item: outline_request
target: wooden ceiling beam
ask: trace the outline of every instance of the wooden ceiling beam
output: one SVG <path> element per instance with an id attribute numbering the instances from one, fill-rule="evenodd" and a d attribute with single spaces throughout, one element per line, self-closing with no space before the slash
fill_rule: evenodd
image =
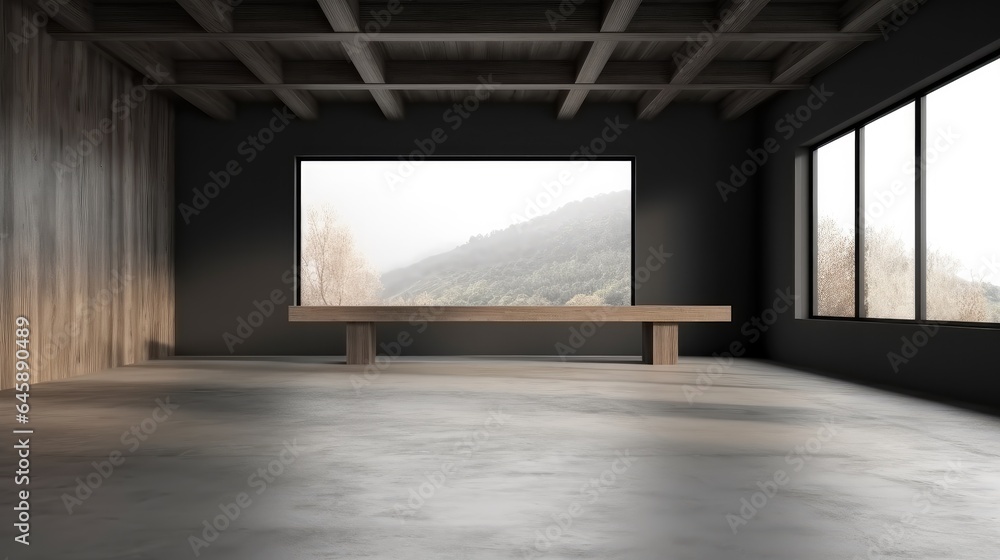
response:
<path id="1" fill-rule="evenodd" d="M 177 0 L 178 4 L 206 31 L 214 33 L 230 33 L 234 30 L 232 14 L 233 10 L 229 3 L 218 2 L 213 0 Z"/>
<path id="2" fill-rule="evenodd" d="M 617 46 L 617 41 L 598 40 L 590 44 L 580 64 L 576 79 L 577 83 L 595 83 Z M 601 33 L 624 32 L 640 4 L 641 0 L 605 0 L 603 17 L 601 27 Z M 586 98 L 587 90 L 571 90 L 560 95 L 557 102 L 557 118 L 563 120 L 573 119 Z"/>
<path id="3" fill-rule="evenodd" d="M 370 33 L 359 33 L 358 4 L 357 0 L 317 0 L 331 26 L 335 32 L 355 34 L 355 38 L 343 44 L 344 51 L 356 68 L 358 73 L 366 83 L 376 84 L 385 83 L 384 56 L 377 45 L 370 43 Z M 404 114 L 402 98 L 397 91 L 377 89 L 371 89 L 372 95 L 385 116 L 392 121 L 402 119 Z"/>
<path id="4" fill-rule="evenodd" d="M 486 87 L 483 81 L 475 80 L 443 83 L 438 82 L 388 83 L 337 83 L 327 82 L 293 83 L 287 82 L 279 85 L 256 83 L 220 82 L 187 82 L 170 84 L 163 87 L 180 91 L 196 90 L 243 91 L 281 89 L 309 91 L 384 91 L 388 92 L 411 91 L 474 91 Z M 591 91 L 646 91 L 652 89 L 687 91 L 720 91 L 725 90 L 738 91 L 759 89 L 773 91 L 782 91 L 808 88 L 808 83 L 785 84 L 738 82 L 722 82 L 655 85 L 643 80 L 632 82 L 600 83 L 551 82 L 493 83 L 488 86 L 491 91 L 572 91 L 576 90 Z"/>
<path id="5" fill-rule="evenodd" d="M 769 0 L 728 0 L 719 12 L 717 31 L 709 34 L 703 42 L 689 42 L 674 55 L 676 67 L 670 82 L 677 85 L 689 83 L 709 64 L 720 54 L 727 44 L 717 39 L 722 34 L 741 31 L 749 25 L 752 21 L 767 5 Z M 641 119 L 652 119 L 674 100 L 681 90 L 674 89 L 647 92 L 640 100 L 637 109 L 637 116 Z"/>
<path id="6" fill-rule="evenodd" d="M 772 82 L 778 84 L 799 81 L 830 64 L 858 46 L 847 43 L 821 42 L 823 43 L 795 44 L 789 46 L 776 62 Z M 862 0 L 842 19 L 840 29 L 841 33 L 857 33 L 869 31 L 884 18 L 891 14 L 898 4 L 900 0 Z M 775 92 L 759 90 L 755 91 L 737 92 L 729 95 L 720 103 L 721 115 L 727 119 L 734 119 L 740 117 L 772 96 Z"/>
<path id="7" fill-rule="evenodd" d="M 552 85 L 557 89 L 570 91 L 594 89 L 609 90 L 621 85 L 643 89 L 651 89 L 670 86 L 666 64 L 654 61 L 609 61 L 593 88 L 587 88 L 585 83 L 576 83 L 576 67 L 573 61 L 507 61 L 489 60 L 455 61 L 395 60 L 385 64 L 386 84 L 374 85 L 388 90 L 407 89 L 409 84 L 436 84 L 458 90 L 471 83 L 478 87 L 492 87 L 512 89 Z M 325 89 L 337 89 L 336 85 L 360 86 L 367 83 L 360 79 L 351 62 L 339 60 L 316 60 L 292 61 L 284 61 L 284 85 L 306 90 L 308 84 L 320 84 Z M 257 90 L 267 88 L 241 62 L 230 60 L 212 61 L 180 60 L 175 62 L 177 82 L 191 86 L 236 84 L 243 88 L 252 83 Z M 690 83 L 692 89 L 705 89 L 717 84 L 722 89 L 768 84 L 772 74 L 771 63 L 754 61 L 715 61 Z M 353 87 L 344 89 L 364 89 Z"/>
<path id="8" fill-rule="evenodd" d="M 265 43 L 234 41 L 225 43 L 226 47 L 258 78 L 265 83 L 280 84 L 283 80 L 282 60 L 273 47 Z M 222 3 L 217 0 L 177 0 L 187 13 L 199 23 L 206 31 L 220 33 L 233 32 L 233 8 L 227 3 Z M 318 114 L 318 104 L 313 96 L 306 92 L 293 90 L 275 89 L 274 94 L 299 118 L 305 120 L 317 119 Z"/>
<path id="9" fill-rule="evenodd" d="M 123 62 L 134 70 L 162 87 L 176 83 L 172 60 L 141 44 L 132 44 L 113 42 L 96 42 L 95 46 L 115 58 Z M 235 117 L 235 103 L 221 92 L 208 90 L 183 90 L 175 92 L 196 107 L 216 119 L 227 120 Z M 90 0 L 67 0 L 53 16 L 54 21 L 68 30 L 87 33 L 94 30 L 93 6 Z"/>
<path id="10" fill-rule="evenodd" d="M 55 20 L 67 29 L 81 31 L 93 31 L 95 27 L 93 13 L 93 7 L 90 0 L 66 0 L 58 5 L 58 10 L 54 17 Z"/>
<path id="11" fill-rule="evenodd" d="M 599 2 L 564 1 L 562 8 L 554 0 L 487 2 L 471 0 L 466 1 L 402 0 L 387 26 L 387 10 L 392 4 L 386 0 L 362 0 L 355 10 L 353 2 L 347 4 L 359 18 L 358 27 L 361 31 L 376 25 L 380 31 L 407 32 L 551 32 L 553 21 L 560 32 L 599 32 L 608 4 Z M 328 19 L 317 2 L 270 0 L 217 0 L 220 7 L 238 4 L 233 17 L 234 30 L 241 32 L 326 32 L 330 30 Z M 200 31 L 200 27 L 175 1 L 102 0 L 95 3 L 95 30 L 103 32 L 125 31 L 160 32 Z M 642 2 L 629 24 L 629 31 L 658 31 L 695 35 L 706 30 L 703 23 L 717 17 L 716 2 L 665 1 Z M 837 2 L 779 2 L 766 7 L 746 31 L 837 31 L 844 15 Z M 552 21 L 547 12 L 557 17 Z M 574 10 L 564 10 L 571 4 Z"/>
<path id="12" fill-rule="evenodd" d="M 648 31 L 600 32 L 383 32 L 374 35 L 358 32 L 244 32 L 222 33 L 194 32 L 109 32 L 105 31 L 83 32 L 56 28 L 50 29 L 50 35 L 58 40 L 93 42 L 211 42 L 222 43 L 235 41 L 256 42 L 329 42 L 344 43 L 363 42 L 369 44 L 395 42 L 419 43 L 428 42 L 590 42 L 607 40 L 618 42 L 685 42 L 705 30 L 703 24 L 696 28 L 681 32 L 652 32 Z M 871 32 L 799 31 L 787 32 L 769 31 L 765 32 L 725 32 L 714 35 L 713 42 L 720 43 L 743 42 L 809 42 L 820 43 L 833 42 L 860 43 L 882 39 L 881 34 Z"/>

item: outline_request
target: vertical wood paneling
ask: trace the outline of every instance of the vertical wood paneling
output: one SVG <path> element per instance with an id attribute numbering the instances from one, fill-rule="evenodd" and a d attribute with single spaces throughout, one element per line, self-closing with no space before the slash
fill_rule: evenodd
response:
<path id="1" fill-rule="evenodd" d="M 42 30 L 15 48 L 10 39 L 37 10 L 37 4 L 17 0 L 0 2 L 0 206 L 0 355 L 13 357 L 13 319 L 22 314 L 31 320 L 33 383 L 60 379 L 170 354 L 173 347 L 173 113 L 170 101 L 150 91 L 123 119 L 113 103 L 136 87 L 135 77 L 82 44 L 52 41 Z M 13 387 L 13 359 L 0 359 L 0 389 Z M 93 143 L 88 140 L 106 119 L 114 128 Z M 70 153 L 79 152 L 83 141 L 86 152 L 74 166 Z M 69 172 L 57 173 L 56 162 L 70 166 Z"/>

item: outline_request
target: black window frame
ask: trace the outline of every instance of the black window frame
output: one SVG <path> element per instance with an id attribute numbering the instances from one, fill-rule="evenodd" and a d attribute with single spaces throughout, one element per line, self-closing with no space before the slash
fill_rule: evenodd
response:
<path id="1" fill-rule="evenodd" d="M 630 306 L 636 306 L 636 265 L 637 161 L 636 155 L 590 155 L 586 156 L 572 155 L 481 155 L 472 154 L 452 155 L 421 155 L 415 160 L 413 155 L 388 154 L 384 155 L 299 155 L 294 157 L 294 183 L 293 204 L 294 208 L 293 225 L 294 229 L 292 270 L 294 274 L 292 306 L 301 306 L 301 227 L 302 223 L 301 208 L 301 163 L 312 161 L 397 161 L 401 162 L 440 161 L 566 161 L 570 162 L 593 161 L 628 161 L 631 165 L 631 223 L 630 248 L 631 254 L 630 289 L 631 293 Z"/>
<path id="2" fill-rule="evenodd" d="M 1000 53 L 993 53 L 898 101 L 870 117 L 841 128 L 820 141 L 804 147 L 808 154 L 808 234 L 809 238 L 808 283 L 810 290 L 806 317 L 810 319 L 830 321 L 966 327 L 971 328 L 1000 330 L 1000 322 L 980 322 L 931 320 L 926 317 L 927 264 L 926 257 L 926 157 L 927 141 L 926 118 L 926 99 L 928 95 L 1000 59 Z M 915 223 L 914 256 L 915 260 L 914 319 L 873 318 L 865 316 L 864 255 L 864 127 L 911 103 L 914 105 L 915 117 Z M 851 133 L 855 132 L 855 292 L 855 310 L 853 318 L 822 315 L 816 314 L 817 296 L 817 188 L 818 184 L 816 158 L 819 149 Z"/>

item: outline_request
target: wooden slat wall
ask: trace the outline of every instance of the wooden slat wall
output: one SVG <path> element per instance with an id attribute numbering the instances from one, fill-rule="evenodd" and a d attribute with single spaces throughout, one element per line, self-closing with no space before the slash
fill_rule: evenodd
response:
<path id="1" fill-rule="evenodd" d="M 138 85 L 131 74 L 83 44 L 52 41 L 42 30 L 15 48 L 10 34 L 20 34 L 38 10 L 37 4 L 14 0 L 0 3 L 0 205 L 0 389 L 14 386 L 14 319 L 21 314 L 31 320 L 32 382 L 55 380 L 171 354 L 173 346 L 173 113 L 170 100 L 152 92 L 125 115 L 113 103 Z M 106 121 L 115 128 L 94 143 L 92 151 L 73 168 L 67 151 L 91 145 L 84 135 L 98 129 Z M 66 164 L 71 170 L 58 172 L 56 162 Z"/>

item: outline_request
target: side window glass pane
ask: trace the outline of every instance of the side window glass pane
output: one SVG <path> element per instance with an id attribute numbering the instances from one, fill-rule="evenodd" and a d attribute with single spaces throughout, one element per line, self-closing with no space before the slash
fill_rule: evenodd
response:
<path id="1" fill-rule="evenodd" d="M 864 157 L 863 168 L 864 190 L 864 273 L 865 297 L 864 316 L 873 318 L 915 319 L 915 171 L 916 119 L 914 103 L 912 102 L 864 126 Z"/>
<path id="2" fill-rule="evenodd" d="M 1000 175 L 997 171 L 1000 153 L 1000 61 L 996 61 L 929 94 L 926 99 L 927 129 L 927 301 L 928 319 L 973 322 L 1000 322 L 1000 183 Z"/>
<path id="3" fill-rule="evenodd" d="M 814 315 L 832 317 L 854 317 L 855 311 L 855 133 L 852 132 L 817 149 L 814 154 L 815 192 L 815 280 Z"/>

